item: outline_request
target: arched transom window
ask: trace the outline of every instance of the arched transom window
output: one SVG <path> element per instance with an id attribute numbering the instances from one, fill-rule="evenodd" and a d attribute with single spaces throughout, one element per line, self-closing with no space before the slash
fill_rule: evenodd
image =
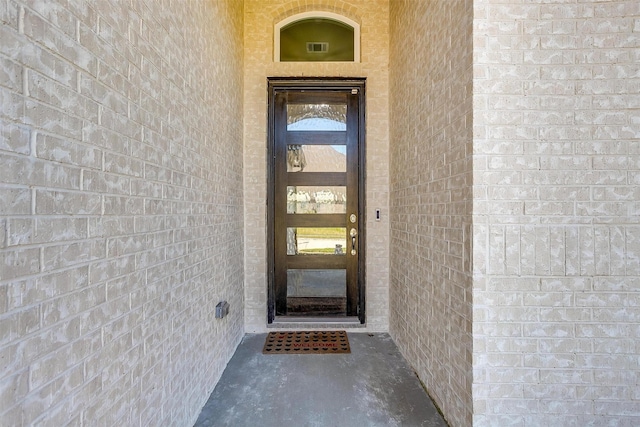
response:
<path id="1" fill-rule="evenodd" d="M 360 27 L 358 23 L 343 16 L 329 12 L 305 12 L 285 19 L 276 24 L 274 31 L 274 61 L 279 62 L 360 62 Z"/>

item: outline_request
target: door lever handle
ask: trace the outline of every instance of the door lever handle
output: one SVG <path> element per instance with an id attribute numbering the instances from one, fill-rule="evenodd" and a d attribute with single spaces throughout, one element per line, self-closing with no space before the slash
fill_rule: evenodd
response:
<path id="1" fill-rule="evenodd" d="M 351 240 L 352 244 L 351 255 L 356 255 L 356 241 L 357 231 L 355 228 L 351 228 L 350 232 Z"/>

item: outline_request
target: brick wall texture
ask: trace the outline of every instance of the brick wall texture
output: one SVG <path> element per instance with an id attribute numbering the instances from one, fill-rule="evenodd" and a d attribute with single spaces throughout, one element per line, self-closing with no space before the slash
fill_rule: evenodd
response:
<path id="1" fill-rule="evenodd" d="M 388 329 L 389 266 L 388 243 L 389 229 L 388 200 L 389 196 L 388 129 L 389 0 L 297 0 L 293 1 L 273 0 L 245 0 L 245 72 L 244 76 L 245 94 L 245 158 L 244 171 L 245 187 L 246 249 L 245 272 L 246 281 L 245 304 L 245 322 L 247 332 L 265 332 L 267 323 L 267 246 L 266 217 L 267 183 L 267 78 L 282 76 L 348 77 L 366 77 L 366 83 L 366 272 L 366 330 L 384 331 Z M 331 63 L 273 62 L 273 37 L 274 25 L 287 17 L 309 11 L 332 12 L 346 17 L 361 24 L 361 61 L 352 63 Z M 375 208 L 381 209 L 381 221 L 375 221 Z"/>
<path id="2" fill-rule="evenodd" d="M 472 383 L 471 291 L 472 149 L 472 2 L 467 0 L 422 2 L 392 0 L 390 4 L 391 21 L 390 93 L 391 209 L 390 274 L 390 332 L 395 341 L 451 424 L 455 426 L 471 425 L 472 415 L 471 389 Z"/>
<path id="3" fill-rule="evenodd" d="M 474 289 L 473 296 L 474 426 L 628 426 L 640 424 L 640 114 L 640 1 L 585 1 L 535 0 L 512 1 L 474 0 L 474 96 L 473 223 Z"/>
<path id="4" fill-rule="evenodd" d="M 97 0 L 4 0 L 0 2 L 0 322 L 0 425 L 150 425 L 192 425 L 243 333 L 243 141 L 242 130 L 243 9 L 241 1 Z M 226 319 L 213 319 L 217 301 L 228 300 L 232 311 Z"/>

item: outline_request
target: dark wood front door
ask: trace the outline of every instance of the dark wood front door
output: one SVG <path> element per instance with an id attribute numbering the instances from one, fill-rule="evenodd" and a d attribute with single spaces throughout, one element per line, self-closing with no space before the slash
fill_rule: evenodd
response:
<path id="1" fill-rule="evenodd" d="M 273 321 L 274 316 L 326 316 L 335 317 L 358 316 L 364 323 L 363 242 L 363 177 L 364 81 L 276 80 L 269 81 L 270 102 L 269 106 L 270 140 L 269 146 L 270 174 L 269 208 L 270 270 L 269 321 Z"/>

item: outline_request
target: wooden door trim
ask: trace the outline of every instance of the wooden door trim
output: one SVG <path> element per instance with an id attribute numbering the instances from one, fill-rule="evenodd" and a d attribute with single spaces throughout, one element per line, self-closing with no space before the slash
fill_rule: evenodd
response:
<path id="1" fill-rule="evenodd" d="M 327 92 L 333 90 L 344 92 L 344 90 L 350 88 L 358 90 L 358 120 L 357 129 L 359 141 L 357 145 L 359 163 L 358 168 L 358 205 L 357 220 L 358 236 L 357 243 L 358 259 L 357 274 L 358 302 L 357 313 L 360 323 L 364 324 L 366 319 L 366 305 L 365 260 L 366 254 L 364 250 L 366 246 L 365 214 L 366 210 L 365 201 L 365 143 L 366 139 L 365 130 L 365 78 L 319 78 L 273 77 L 268 79 L 268 103 L 267 166 L 268 179 L 267 192 L 267 275 L 268 281 L 267 306 L 267 322 L 271 323 L 276 319 L 275 304 L 277 298 L 275 286 L 275 261 L 276 245 L 274 220 L 276 220 L 275 209 L 276 204 L 274 183 L 276 178 L 276 169 L 274 160 L 276 156 L 276 144 L 275 113 L 283 110 L 276 108 L 276 94 L 278 90 L 303 90 Z M 337 143 L 346 143 L 347 133 L 342 134 L 334 133 L 334 137 L 341 141 Z M 304 141 L 305 145 L 314 141 Z"/>

